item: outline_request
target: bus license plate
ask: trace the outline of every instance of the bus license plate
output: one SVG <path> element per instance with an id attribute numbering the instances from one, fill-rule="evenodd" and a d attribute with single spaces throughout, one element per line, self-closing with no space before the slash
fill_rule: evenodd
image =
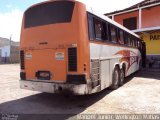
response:
<path id="1" fill-rule="evenodd" d="M 38 75 L 38 79 L 43 80 L 50 80 L 50 72 L 44 71 L 43 72 L 39 72 Z"/>

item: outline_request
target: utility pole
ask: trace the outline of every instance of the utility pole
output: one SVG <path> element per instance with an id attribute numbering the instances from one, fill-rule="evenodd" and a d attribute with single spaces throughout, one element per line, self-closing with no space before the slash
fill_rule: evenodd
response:
<path id="1" fill-rule="evenodd" d="M 12 34 L 11 35 L 9 40 L 10 40 L 9 46 L 10 45 L 11 46 Z"/>
<path id="2" fill-rule="evenodd" d="M 12 33 L 9 40 L 10 44 L 9 42 L 9 61 L 7 62 L 10 62 L 11 56 L 11 48 L 12 42 L 11 44 L 12 40 Z"/>

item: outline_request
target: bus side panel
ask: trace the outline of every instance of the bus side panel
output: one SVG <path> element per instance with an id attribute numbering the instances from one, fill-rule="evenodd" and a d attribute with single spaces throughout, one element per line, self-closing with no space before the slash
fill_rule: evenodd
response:
<path id="1" fill-rule="evenodd" d="M 110 66 L 109 68 L 110 64 L 110 60 L 108 59 L 104 60 L 102 60 L 101 63 L 101 90 L 102 90 L 108 87 L 109 85 L 110 87 L 110 82 L 109 84 L 110 80 L 110 75 L 111 77 L 110 72 Z"/>
<path id="2" fill-rule="evenodd" d="M 125 47 L 114 45 L 103 45 L 103 47 L 102 51 L 100 55 L 101 56 L 100 59 L 110 59 L 110 64 L 111 68 L 110 72 L 112 73 L 115 66 L 116 65 L 118 64 L 121 69 L 124 63 L 126 66 L 126 74 L 127 76 L 133 73 L 139 69 L 139 62 L 141 59 L 141 55 L 138 49 L 133 48 Z M 112 77 L 109 78 L 112 79 Z"/>
<path id="3" fill-rule="evenodd" d="M 125 64 L 126 68 L 126 76 L 128 76 L 133 73 L 139 69 L 139 62 L 141 59 L 139 50 L 134 48 L 125 47 L 108 44 L 104 44 L 96 42 L 97 43 L 94 42 L 90 43 L 90 55 L 91 61 L 95 60 L 99 60 L 100 64 L 100 74 L 101 90 L 105 88 L 110 86 L 112 83 L 112 77 L 113 71 L 116 65 L 118 65 L 121 70 L 123 64 Z M 91 72 L 92 70 L 92 64 L 91 66 Z M 92 72 L 91 75 L 92 77 Z"/>
<path id="4" fill-rule="evenodd" d="M 99 63 L 100 65 L 96 67 L 99 67 L 98 70 L 99 68 L 99 73 L 100 83 L 99 85 L 101 86 L 101 90 L 102 90 L 110 86 L 111 82 L 111 71 L 110 73 L 111 69 L 110 71 L 111 67 L 110 69 L 111 60 L 110 56 L 111 56 L 110 52 L 112 52 L 108 49 L 111 49 L 107 46 L 105 46 L 101 44 L 94 43 L 90 43 L 90 58 L 92 62 L 95 61 L 99 61 Z M 92 75 L 93 77 L 93 74 L 99 74 L 97 73 L 93 73 L 91 71 L 91 77 Z M 92 63 L 91 65 L 91 70 L 92 71 L 93 68 L 94 70 Z M 91 81 L 95 81 L 97 80 L 92 80 L 92 77 L 91 80 Z"/>

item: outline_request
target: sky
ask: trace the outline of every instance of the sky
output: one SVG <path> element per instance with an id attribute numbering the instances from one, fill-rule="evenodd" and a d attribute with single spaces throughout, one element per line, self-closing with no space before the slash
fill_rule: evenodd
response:
<path id="1" fill-rule="evenodd" d="M 13 41 L 19 41 L 20 39 L 21 23 L 23 14 L 26 9 L 30 6 L 36 3 L 38 3 L 46 0 L 0 0 L 0 37 L 9 38 L 11 37 Z M 96 11 L 103 14 L 106 13 L 112 12 L 114 11 L 123 9 L 131 6 L 144 0 L 77 0 L 81 2 L 82 2 L 91 7 Z"/>

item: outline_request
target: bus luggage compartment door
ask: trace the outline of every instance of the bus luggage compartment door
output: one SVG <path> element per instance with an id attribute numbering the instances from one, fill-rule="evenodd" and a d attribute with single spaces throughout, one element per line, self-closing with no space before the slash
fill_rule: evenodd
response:
<path id="1" fill-rule="evenodd" d="M 110 60 L 102 60 L 101 63 L 101 90 L 105 89 L 105 88 L 109 87 L 110 81 L 110 66 L 109 68 L 110 64 Z"/>
<path id="2" fill-rule="evenodd" d="M 66 80 L 66 70 L 67 66 L 66 61 L 66 50 L 64 49 L 45 49 L 41 50 L 30 50 L 26 51 L 25 57 L 26 73 L 26 79 L 33 80 L 33 79 L 44 80 L 51 80 L 59 82 L 65 82 Z"/>

